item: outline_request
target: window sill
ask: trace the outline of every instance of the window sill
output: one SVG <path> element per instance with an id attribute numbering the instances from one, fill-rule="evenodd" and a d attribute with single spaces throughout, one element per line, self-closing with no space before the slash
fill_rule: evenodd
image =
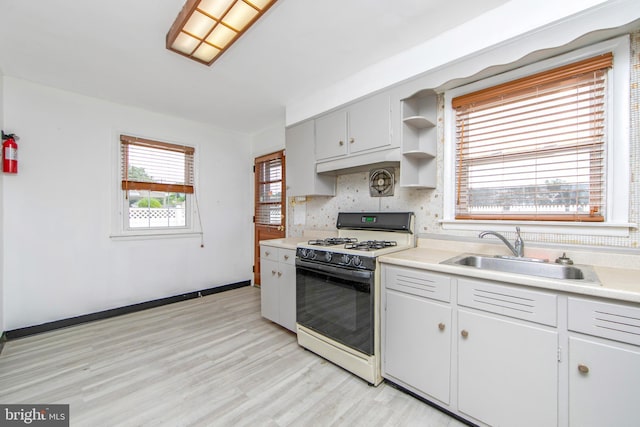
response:
<path id="1" fill-rule="evenodd" d="M 630 223 L 596 223 L 580 222 L 570 223 L 550 221 L 507 221 L 485 220 L 443 220 L 439 222 L 445 230 L 483 231 L 489 229 L 493 231 L 513 231 L 515 226 L 521 226 L 524 231 L 542 233 L 571 234 L 576 234 L 594 236 L 628 237 L 630 229 L 636 229 L 638 224 Z"/>
<path id="2" fill-rule="evenodd" d="M 157 239 L 180 238 L 202 238 L 202 232 L 197 232 L 185 230 L 174 230 L 170 231 L 160 230 L 149 230 L 147 231 L 140 231 L 124 232 L 112 234 L 109 237 L 114 240 L 146 240 Z"/>

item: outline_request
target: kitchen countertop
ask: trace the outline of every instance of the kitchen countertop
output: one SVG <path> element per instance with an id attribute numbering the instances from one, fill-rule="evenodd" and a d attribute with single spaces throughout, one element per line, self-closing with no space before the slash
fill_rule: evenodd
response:
<path id="1" fill-rule="evenodd" d="M 540 277 L 489 270 L 483 270 L 471 267 L 454 265 L 440 264 L 441 262 L 464 253 L 472 253 L 488 255 L 500 255 L 504 253 L 495 252 L 479 251 L 479 248 L 465 244 L 458 249 L 437 247 L 439 245 L 430 245 L 420 242 L 419 247 L 386 255 L 380 257 L 379 261 L 383 263 L 428 270 L 431 271 L 516 284 L 552 290 L 619 300 L 636 303 L 640 303 L 640 268 L 630 268 L 629 266 L 613 267 L 576 262 L 576 266 L 587 265 L 593 268 L 601 284 L 580 284 L 578 280 L 564 279 L 551 279 Z M 640 266 L 640 257 L 636 265 Z"/>
<path id="2" fill-rule="evenodd" d="M 287 249 L 296 249 L 297 243 L 305 243 L 311 239 L 308 237 L 287 237 L 289 238 L 284 238 L 264 240 L 260 241 L 260 245 L 265 245 L 269 246 L 282 248 Z"/>
<path id="3" fill-rule="evenodd" d="M 301 243 L 305 243 L 313 239 L 323 239 L 337 236 L 337 231 L 313 230 L 305 230 L 304 235 L 299 237 L 291 237 L 274 239 L 262 240 L 258 243 L 261 245 L 265 245 L 287 249 L 296 249 L 297 244 Z"/>

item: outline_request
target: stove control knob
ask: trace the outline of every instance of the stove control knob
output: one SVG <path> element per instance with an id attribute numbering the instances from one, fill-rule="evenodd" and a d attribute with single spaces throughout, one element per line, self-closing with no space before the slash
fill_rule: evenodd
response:
<path id="1" fill-rule="evenodd" d="M 332 255 L 334 255 L 330 252 L 325 252 L 324 254 L 324 258 L 326 262 L 330 262 L 332 258 Z"/>
<path id="2" fill-rule="evenodd" d="M 350 259 L 349 255 L 345 254 L 343 254 L 341 258 L 341 263 L 345 265 L 349 265 L 350 261 Z"/>
<path id="3" fill-rule="evenodd" d="M 308 254 L 307 258 L 313 260 L 317 259 L 316 258 L 316 254 L 315 250 L 308 250 Z"/>
<path id="4" fill-rule="evenodd" d="M 351 264 L 355 267 L 359 267 L 362 263 L 362 262 L 359 256 L 354 256 L 351 260 Z"/>

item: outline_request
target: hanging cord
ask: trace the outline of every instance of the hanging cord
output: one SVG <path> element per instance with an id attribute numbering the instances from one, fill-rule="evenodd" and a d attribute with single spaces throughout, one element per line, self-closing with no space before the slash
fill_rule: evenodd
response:
<path id="1" fill-rule="evenodd" d="M 199 203 L 196 190 L 194 185 L 194 190 L 193 192 L 195 201 L 196 209 L 196 213 L 198 220 L 200 231 L 199 233 L 201 237 L 201 242 L 200 247 L 204 249 L 204 239 L 203 235 L 204 235 L 201 218 L 200 211 Z"/>

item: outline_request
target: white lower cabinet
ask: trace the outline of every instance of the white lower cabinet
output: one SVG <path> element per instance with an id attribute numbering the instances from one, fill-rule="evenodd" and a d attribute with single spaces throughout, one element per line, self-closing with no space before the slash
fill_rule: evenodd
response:
<path id="1" fill-rule="evenodd" d="M 496 426 L 557 426 L 558 387 L 557 332 L 533 325 L 490 314 L 472 312 L 461 308 L 458 312 L 459 343 L 458 352 L 458 407 L 459 411 L 485 423 Z"/>
<path id="2" fill-rule="evenodd" d="M 628 305 L 607 303 L 583 298 L 569 298 L 569 400 L 569 426 L 586 427 L 612 426 L 621 427 L 638 425 L 638 407 L 640 403 L 640 308 Z"/>
<path id="3" fill-rule="evenodd" d="M 295 250 L 261 245 L 261 312 L 262 316 L 292 331 L 296 331 L 296 297 L 295 274 Z"/>
<path id="4" fill-rule="evenodd" d="M 382 373 L 384 378 L 405 388 L 463 418 L 480 425 L 503 426 L 557 426 L 559 417 L 559 384 L 557 296 L 550 292 L 542 292 L 517 286 L 467 278 L 382 263 Z"/>
<path id="5" fill-rule="evenodd" d="M 491 426 L 554 426 L 558 424 L 558 333 L 555 327 L 557 323 L 557 296 L 552 293 L 526 289 L 522 287 L 495 283 L 478 279 L 458 278 L 457 283 L 458 308 L 458 410 Z"/>
<path id="6" fill-rule="evenodd" d="M 449 279 L 444 276 L 423 273 L 418 275 L 413 271 L 392 268 L 386 271 L 388 279 L 384 297 L 385 317 L 384 333 L 385 347 L 383 366 L 384 375 L 404 385 L 409 385 L 421 392 L 447 405 L 450 403 L 451 342 L 451 325 L 452 311 L 449 304 L 433 300 L 435 287 L 440 287 L 448 299 L 449 291 Z"/>

